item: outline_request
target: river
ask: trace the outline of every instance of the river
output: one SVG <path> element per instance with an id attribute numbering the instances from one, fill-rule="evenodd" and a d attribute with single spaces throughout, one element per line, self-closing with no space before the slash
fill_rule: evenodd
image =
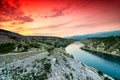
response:
<path id="1" fill-rule="evenodd" d="M 95 55 L 99 53 L 94 53 L 85 51 L 79 48 L 85 45 L 83 44 L 78 42 L 74 42 L 76 43 L 70 44 L 70 45 L 66 47 L 66 52 L 74 56 L 74 59 L 78 60 L 89 66 L 93 67 L 97 69 L 110 76 L 120 79 L 120 59 L 114 58 L 116 57 L 112 57 L 105 55 L 101 55 L 103 56 L 99 55 Z"/>

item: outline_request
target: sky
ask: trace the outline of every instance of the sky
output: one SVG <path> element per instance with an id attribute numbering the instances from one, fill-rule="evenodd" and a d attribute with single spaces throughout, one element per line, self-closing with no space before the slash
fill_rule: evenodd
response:
<path id="1" fill-rule="evenodd" d="M 61 37 L 77 35 L 81 35 L 99 32 L 110 31 L 116 30 L 120 30 L 120 0 L 0 0 L 0 27 L 1 29 L 5 29 L 11 31 L 16 32 L 23 35 L 50 36 L 57 36 Z"/>

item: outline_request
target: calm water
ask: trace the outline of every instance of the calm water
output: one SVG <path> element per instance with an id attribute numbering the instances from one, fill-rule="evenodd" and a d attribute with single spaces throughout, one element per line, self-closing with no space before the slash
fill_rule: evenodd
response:
<path id="1" fill-rule="evenodd" d="M 81 43 L 72 43 L 74 44 L 70 44 L 67 48 L 66 46 L 66 50 L 68 53 L 73 55 L 75 59 L 80 61 L 87 65 L 95 68 L 103 72 L 104 73 L 105 73 L 110 76 L 115 77 L 120 79 L 120 59 L 114 58 L 116 57 L 112 57 L 108 56 L 110 57 L 103 55 L 95 55 L 98 53 L 93 53 L 85 51 L 80 49 L 81 46 L 85 46 Z"/>

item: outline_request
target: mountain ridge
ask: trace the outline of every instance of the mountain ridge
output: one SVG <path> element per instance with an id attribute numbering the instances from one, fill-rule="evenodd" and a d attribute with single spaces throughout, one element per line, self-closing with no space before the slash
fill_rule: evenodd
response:
<path id="1" fill-rule="evenodd" d="M 78 35 L 66 37 L 64 38 L 77 40 L 82 40 L 88 38 L 102 37 L 116 36 L 120 36 L 120 30 L 114 30 L 116 31 L 111 31 L 103 32 L 99 32 L 90 34 L 82 35 Z"/>

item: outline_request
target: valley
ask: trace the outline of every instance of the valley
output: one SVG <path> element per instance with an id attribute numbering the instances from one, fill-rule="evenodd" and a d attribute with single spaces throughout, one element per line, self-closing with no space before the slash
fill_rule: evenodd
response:
<path id="1" fill-rule="evenodd" d="M 100 71 L 97 70 L 84 64 L 79 61 L 76 61 L 73 57 L 73 56 L 67 53 L 66 54 L 65 47 L 74 42 L 74 40 L 70 40 L 56 37 L 40 37 L 35 36 L 29 37 L 21 36 L 26 38 L 21 40 L 20 42 L 18 38 L 19 34 L 8 32 L 6 33 L 4 30 L 4 35 L 2 31 L 2 39 L 0 42 L 2 47 L 1 51 L 4 49 L 6 50 L 3 52 L 0 52 L 0 79 L 3 80 L 44 80 L 85 80 L 114 80 L 113 78 L 108 76 Z M 14 39 L 12 38 L 11 40 L 11 36 L 13 36 L 13 34 L 17 37 Z M 3 41 L 4 37 L 7 40 Z M 9 33 L 9 37 L 8 35 L 5 35 Z M 5 46 L 7 48 L 4 48 Z M 12 35 L 10 35 L 11 33 Z"/>

